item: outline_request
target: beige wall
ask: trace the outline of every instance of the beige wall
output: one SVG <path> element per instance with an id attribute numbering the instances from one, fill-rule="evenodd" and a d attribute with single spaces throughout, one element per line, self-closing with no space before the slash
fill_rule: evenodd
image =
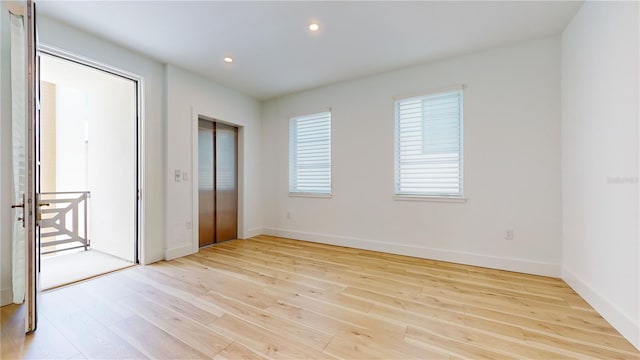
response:
<path id="1" fill-rule="evenodd" d="M 56 192 L 56 85 L 45 81 L 41 81 L 41 126 L 40 130 L 41 134 L 41 192 Z"/>

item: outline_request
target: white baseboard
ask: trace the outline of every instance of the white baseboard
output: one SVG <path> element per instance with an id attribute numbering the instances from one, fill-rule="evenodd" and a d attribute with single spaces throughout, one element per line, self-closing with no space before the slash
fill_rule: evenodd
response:
<path id="1" fill-rule="evenodd" d="M 622 310 L 597 291 L 586 282 L 566 267 L 562 267 L 562 279 L 600 314 L 606 320 L 618 331 L 633 345 L 640 351 L 640 324 L 637 319 L 635 320 L 626 315 Z"/>
<path id="2" fill-rule="evenodd" d="M 0 289 L 0 306 L 4 306 L 12 303 L 13 301 L 12 289 L 10 288 L 2 288 L 4 289 Z"/>
<path id="3" fill-rule="evenodd" d="M 189 255 L 198 252 L 193 250 L 193 244 L 190 242 L 183 242 L 179 244 L 165 250 L 164 260 L 170 260 Z M 243 239 L 247 239 L 264 233 L 262 228 L 255 229 L 245 230 Z"/>
<path id="4" fill-rule="evenodd" d="M 189 255 L 194 253 L 193 248 L 193 244 L 190 242 L 184 242 L 180 244 L 172 247 L 165 250 L 165 254 L 164 259 L 166 260 L 170 260 Z"/>
<path id="5" fill-rule="evenodd" d="M 404 244 L 390 243 L 349 237 L 303 232 L 274 228 L 264 228 L 262 232 L 266 235 L 282 237 L 341 246 L 363 249 L 430 259 L 478 266 L 497 269 L 547 276 L 560 277 L 561 273 L 561 268 L 559 264 L 539 262 L 523 259 L 502 257 L 466 252 L 417 246 Z"/>
<path id="6" fill-rule="evenodd" d="M 245 230 L 244 235 L 242 238 L 243 239 L 249 239 L 249 238 L 263 234 L 263 229 L 261 228 L 255 228 L 257 229 L 253 229 Z"/>

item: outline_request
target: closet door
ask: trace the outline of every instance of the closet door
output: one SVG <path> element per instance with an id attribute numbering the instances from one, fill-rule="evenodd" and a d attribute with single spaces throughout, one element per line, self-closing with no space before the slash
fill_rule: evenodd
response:
<path id="1" fill-rule="evenodd" d="M 216 242 L 220 242 L 237 238 L 238 189 L 237 182 L 237 128 L 220 123 L 215 123 L 215 179 L 216 187 L 215 202 Z"/>
<path id="2" fill-rule="evenodd" d="M 214 183 L 215 179 L 214 164 L 215 157 L 214 152 L 214 123 L 206 120 L 199 120 L 198 127 L 198 197 L 199 219 L 199 247 L 206 246 L 216 242 L 216 224 L 215 219 L 216 215 L 215 208 L 215 188 Z"/>

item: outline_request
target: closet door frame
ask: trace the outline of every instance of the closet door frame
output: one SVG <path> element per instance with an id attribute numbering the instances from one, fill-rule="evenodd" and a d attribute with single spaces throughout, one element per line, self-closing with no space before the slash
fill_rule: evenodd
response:
<path id="1" fill-rule="evenodd" d="M 200 250 L 199 243 L 199 227 L 198 174 L 198 128 L 200 119 L 232 126 L 237 128 L 237 161 L 236 165 L 237 181 L 237 239 L 245 239 L 243 227 L 244 219 L 244 169 L 244 127 L 240 124 L 220 119 L 210 115 L 212 112 L 201 111 L 192 106 L 192 134 L 191 138 L 192 148 L 191 154 L 192 162 L 191 170 L 192 178 L 192 194 L 191 198 L 192 204 L 191 225 L 192 236 L 191 253 L 196 253 Z"/>

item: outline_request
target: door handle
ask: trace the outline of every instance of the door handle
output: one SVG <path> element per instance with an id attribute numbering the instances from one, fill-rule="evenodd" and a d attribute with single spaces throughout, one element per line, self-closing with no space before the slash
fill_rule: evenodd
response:
<path id="1" fill-rule="evenodd" d="M 22 208 L 23 212 L 23 213 L 22 217 L 18 217 L 17 220 L 22 222 L 22 226 L 25 227 L 25 217 L 24 212 L 25 208 L 25 204 L 24 193 L 23 195 L 23 202 L 20 204 L 15 204 L 11 205 L 12 210 L 13 209 L 18 208 Z"/>

